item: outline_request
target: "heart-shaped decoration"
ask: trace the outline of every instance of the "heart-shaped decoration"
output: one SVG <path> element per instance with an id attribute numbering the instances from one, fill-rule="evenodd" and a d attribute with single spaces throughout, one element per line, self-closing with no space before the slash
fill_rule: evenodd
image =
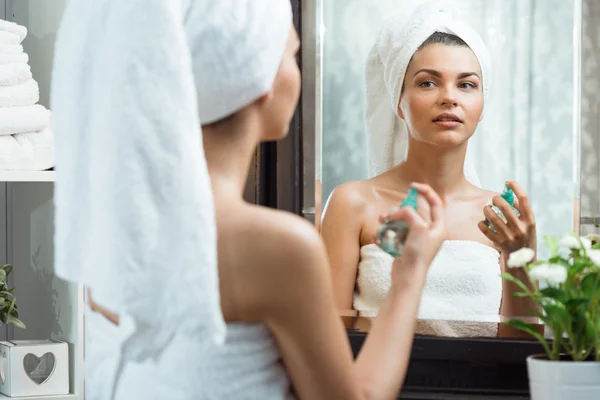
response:
<path id="1" fill-rule="evenodd" d="M 34 382 L 39 385 L 41 385 L 49 379 L 54 371 L 56 363 L 54 353 L 49 352 L 38 358 L 35 354 L 28 353 L 24 356 L 23 363 L 24 369 L 28 377 Z"/>

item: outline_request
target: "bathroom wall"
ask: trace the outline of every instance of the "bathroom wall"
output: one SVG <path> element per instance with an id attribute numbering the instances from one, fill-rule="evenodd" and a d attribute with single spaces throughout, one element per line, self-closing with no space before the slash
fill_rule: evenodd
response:
<path id="1" fill-rule="evenodd" d="M 581 169 L 581 217 L 600 217 L 600 161 L 598 155 L 600 151 L 600 3 L 596 0 L 583 0 L 582 6 L 585 17 L 582 26 L 583 33 L 582 37 L 581 94 L 581 153 L 580 157 Z M 581 225 L 582 233 L 598 232 L 598 228 L 591 225 Z"/>

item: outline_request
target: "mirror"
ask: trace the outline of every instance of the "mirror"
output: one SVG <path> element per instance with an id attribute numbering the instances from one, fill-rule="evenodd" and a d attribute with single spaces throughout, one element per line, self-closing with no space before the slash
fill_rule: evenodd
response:
<path id="1" fill-rule="evenodd" d="M 539 258 L 548 256 L 543 239 L 544 235 L 562 236 L 566 231 L 579 229 L 580 90 L 581 0 L 457 0 L 460 20 L 472 27 L 480 36 L 490 53 L 492 66 L 491 91 L 485 102 L 483 117 L 469 141 L 469 149 L 482 189 L 500 194 L 507 179 L 517 181 L 528 194 L 536 221 Z M 365 70 L 367 57 L 384 20 L 412 1 L 406 0 L 382 0 L 375 2 L 364 0 L 307 0 L 302 3 L 313 29 L 302 34 L 312 42 L 303 44 L 303 80 L 313 84 L 303 90 L 304 105 L 314 119 L 303 124 L 304 135 L 310 138 L 311 158 L 305 157 L 305 184 L 312 188 L 313 198 L 304 203 L 313 205 L 316 220 L 325 206 L 335 188 L 347 182 L 363 181 L 369 178 L 366 118 Z M 428 275 L 428 284 L 436 285 L 450 303 L 462 295 L 465 307 L 443 307 L 443 301 L 436 304 L 424 294 L 420 312 L 420 333 L 447 336 L 498 336 L 498 322 L 506 318 L 501 311 L 502 296 L 499 255 L 485 240 L 473 240 L 479 232 L 476 222 L 462 223 L 460 217 L 454 216 L 449 245 L 445 243 Z M 375 299 L 385 294 L 385 272 L 372 272 L 391 263 L 376 245 L 369 245 L 363 237 L 355 237 L 360 243 L 353 292 L 348 294 L 352 305 L 341 311 L 344 316 L 362 317 L 362 328 L 354 322 L 352 326 L 363 329 L 377 312 L 377 300 L 361 300 L 361 276 L 364 280 L 362 294 L 370 292 Z M 487 264 L 494 256 L 496 269 L 478 281 L 469 271 L 473 265 Z M 405 194 L 399 193 L 383 201 L 382 210 L 396 205 Z M 594 196 L 582 193 L 586 212 L 594 213 Z M 484 219 L 482 207 L 471 210 L 469 215 L 477 213 Z M 485 307 L 470 307 L 472 302 L 489 304 Z M 427 312 L 427 307 L 436 308 L 437 312 Z"/>

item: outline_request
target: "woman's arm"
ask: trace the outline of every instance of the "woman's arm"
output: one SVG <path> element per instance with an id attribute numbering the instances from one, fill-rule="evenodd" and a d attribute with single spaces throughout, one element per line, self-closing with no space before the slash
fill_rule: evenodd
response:
<path id="1" fill-rule="evenodd" d="M 526 193 L 517 182 L 508 182 L 507 184 L 514 192 L 517 199 L 514 206 L 518 209 L 521 216 L 517 216 L 507 202 L 499 196 L 494 197 L 493 204 L 500 208 L 507 220 L 506 224 L 493 212 L 489 206 L 485 207 L 484 214 L 497 230 L 494 232 L 482 222 L 479 223 L 479 228 L 495 245 L 501 252 L 500 262 L 502 272 L 510 273 L 530 287 L 533 285 L 523 270 L 518 268 L 507 268 L 507 262 L 511 253 L 525 247 L 530 248 L 537 252 L 536 221 Z M 514 283 L 503 280 L 503 292 L 500 315 L 506 317 L 531 317 L 531 311 L 542 311 L 530 298 L 515 298 L 513 294 L 521 290 Z M 513 337 L 515 330 L 504 328 L 499 331 L 499 335 Z"/>
<path id="2" fill-rule="evenodd" d="M 440 199 L 429 189 L 421 187 L 424 195 L 432 198 L 434 217 L 431 223 L 427 222 L 411 209 L 402 209 L 395 214 L 394 218 L 406 220 L 411 230 L 401 258 L 394 260 L 391 288 L 384 301 L 358 357 L 354 363 L 346 334 L 339 319 L 335 300 L 331 288 L 331 277 L 324 248 L 311 226 L 305 225 L 304 229 L 295 226 L 286 233 L 278 232 L 277 256 L 271 258 L 270 271 L 263 271 L 270 277 L 259 290 L 268 296 L 264 301 L 264 316 L 278 343 L 283 359 L 300 399 L 395 399 L 401 387 L 407 368 L 421 294 L 428 268 L 445 237 Z"/>
<path id="3" fill-rule="evenodd" d="M 353 296 L 360 256 L 360 240 L 362 225 L 363 206 L 364 202 L 357 187 L 357 183 L 348 183 L 339 186 L 333 191 L 325 208 L 323 222 L 321 228 L 321 235 L 327 251 L 331 273 L 335 303 L 338 310 L 350 310 L 353 306 Z"/>
<path id="4" fill-rule="evenodd" d="M 88 288 L 88 300 L 90 307 L 92 311 L 97 312 L 101 314 L 108 320 L 115 325 L 119 326 L 119 315 L 101 306 L 94 302 L 91 295 L 91 292 Z"/>

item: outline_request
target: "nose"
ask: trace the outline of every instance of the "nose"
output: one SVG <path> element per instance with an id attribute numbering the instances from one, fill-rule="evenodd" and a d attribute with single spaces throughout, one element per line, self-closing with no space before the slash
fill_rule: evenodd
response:
<path id="1" fill-rule="evenodd" d="M 440 101 L 440 105 L 445 106 L 457 106 L 458 104 L 458 100 L 455 92 L 455 88 L 453 87 L 445 87 L 441 92 Z"/>

